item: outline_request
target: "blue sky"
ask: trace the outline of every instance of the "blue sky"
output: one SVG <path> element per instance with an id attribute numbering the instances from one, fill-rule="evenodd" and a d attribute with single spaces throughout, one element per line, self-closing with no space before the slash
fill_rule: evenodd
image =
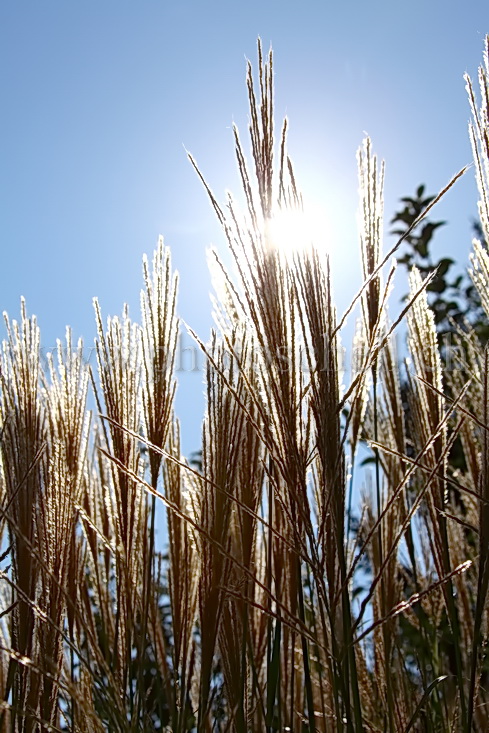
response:
<path id="1" fill-rule="evenodd" d="M 52 346 L 67 324 L 91 346 L 95 331 L 91 299 L 98 295 L 105 315 L 120 313 L 123 301 L 129 303 L 132 316 L 138 319 L 142 253 L 151 253 L 161 232 L 172 249 L 174 265 L 180 271 L 180 314 L 205 339 L 211 325 L 206 249 L 212 243 L 224 250 L 224 242 L 202 187 L 186 158 L 185 148 L 191 151 L 220 200 L 227 189 L 238 190 L 231 126 L 234 121 L 246 136 L 245 56 L 256 62 L 256 36 L 274 47 L 277 123 L 287 113 L 290 125 L 289 148 L 306 200 L 328 220 L 328 235 L 339 307 L 344 308 L 359 283 L 356 225 L 357 195 L 356 151 L 366 131 L 372 137 L 375 151 L 386 160 L 386 218 L 390 219 L 400 196 L 411 194 L 422 181 L 434 193 L 471 158 L 467 133 L 468 109 L 462 76 L 466 70 L 475 77 L 489 23 L 488 2 L 396 1 L 342 2 L 249 0 L 245 2 L 138 0 L 3 0 L 0 6 L 0 89 L 2 105 L 0 144 L 0 238 L 3 256 L 0 271 L 0 308 L 16 318 L 21 294 L 26 297 L 29 312 L 38 315 L 46 349 Z M 476 212 L 476 189 L 470 171 L 433 216 L 451 222 L 437 237 L 436 251 L 466 262 L 471 240 L 470 223 Z M 184 422 L 184 450 L 197 448 L 202 405 L 202 373 L 181 373 L 177 409 Z"/>

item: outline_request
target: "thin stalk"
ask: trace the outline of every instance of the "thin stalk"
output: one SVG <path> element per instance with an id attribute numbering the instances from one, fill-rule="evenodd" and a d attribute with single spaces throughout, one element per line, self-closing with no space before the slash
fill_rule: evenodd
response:
<path id="1" fill-rule="evenodd" d="M 321 709 L 323 720 L 326 720 L 325 697 L 322 668 L 320 662 L 320 654 L 319 647 L 316 645 L 315 652 L 317 658 L 318 682 L 320 691 Z M 310 568 L 306 565 L 307 580 L 310 596 L 310 610 L 312 622 L 312 629 L 316 632 L 317 629 L 317 618 L 314 603 L 314 591 L 310 572 Z M 293 725 L 290 733 L 294 733 Z"/>
<path id="2" fill-rule="evenodd" d="M 312 685 L 308 647 L 306 638 L 301 635 L 304 670 L 305 688 L 308 712 L 308 726 L 310 733 L 315 733 L 313 692 L 312 691 Z M 305 627 L 305 612 L 303 591 L 301 579 L 301 562 L 299 557 L 296 557 L 296 563 L 298 586 L 299 618 Z"/>
<path id="3" fill-rule="evenodd" d="M 387 699 L 387 709 L 389 732 L 394 733 L 393 707 L 394 705 L 392 691 L 390 668 L 391 645 L 388 627 L 384 623 L 382 632 L 383 637 L 385 673 L 384 675 Z M 376 358 L 372 367 L 373 389 L 374 433 L 374 439 L 376 444 L 378 443 L 378 363 Z M 381 517 L 382 510 L 381 499 L 380 476 L 380 459 L 378 447 L 375 445 L 374 449 L 375 465 L 375 474 L 377 517 Z M 382 522 L 379 521 L 377 538 L 379 561 L 379 566 L 383 567 L 383 547 Z M 383 617 L 387 611 L 386 607 L 384 577 L 380 578 L 381 612 Z"/>
<path id="4" fill-rule="evenodd" d="M 294 631 L 292 631 L 291 636 L 290 646 L 292 655 L 292 667 L 291 671 L 290 692 L 289 722 L 290 733 L 294 733 L 295 728 L 294 721 L 294 697 L 295 675 L 294 653 L 295 647 L 295 637 L 296 635 Z"/>
<path id="5" fill-rule="evenodd" d="M 271 476 L 273 467 L 273 461 L 269 458 L 268 498 L 268 523 L 269 527 L 268 532 L 267 563 L 267 585 L 270 592 L 267 597 L 268 620 L 267 623 L 267 687 L 270 682 L 270 670 L 272 658 L 272 625 L 271 604 L 272 581 L 273 539 L 273 489 Z M 267 689 L 267 704 L 266 727 L 266 733 L 271 733 L 271 727 L 269 724 L 269 716 L 270 714 L 268 702 L 269 696 Z"/>
<path id="6" fill-rule="evenodd" d="M 450 579 L 446 585 L 446 589 L 447 609 L 453 638 L 455 662 L 461 709 L 461 717 L 462 729 L 471 732 L 467 727 L 467 707 L 464 686 L 464 678 L 460 647 L 459 619 L 453 593 L 454 593 L 452 580 Z M 450 569 L 449 553 L 448 548 L 448 536 L 446 526 L 446 517 L 440 517 L 442 529 L 443 544 L 444 544 L 443 550 L 445 555 L 446 567 Z"/>
<path id="7" fill-rule="evenodd" d="M 144 676 L 144 662 L 146 647 L 146 642 L 150 595 L 152 587 L 155 533 L 156 498 L 154 494 L 151 498 L 151 509 L 148 556 L 146 565 L 145 594 L 141 624 L 140 655 L 138 673 L 138 679 L 139 689 L 137 699 L 136 719 L 139 720 L 141 712 L 141 708 L 143 697 L 146 694 Z M 157 487 L 157 474 L 152 476 L 152 486 L 156 492 Z"/>
<path id="8" fill-rule="evenodd" d="M 347 514 L 347 532 L 346 539 L 348 544 L 351 531 L 351 522 L 352 500 L 353 489 L 354 473 L 354 457 L 352 451 L 351 462 L 351 471 L 350 476 L 348 497 Z"/>
<path id="9" fill-rule="evenodd" d="M 76 730 L 76 703 L 73 694 L 71 694 L 71 722 L 72 730 Z M 73 647 L 70 647 L 70 667 L 71 683 L 74 684 L 74 674 L 75 668 L 74 651 Z"/>
<path id="10" fill-rule="evenodd" d="M 246 681 L 247 677 L 246 672 L 246 631 L 248 623 L 248 612 L 249 608 L 247 603 L 249 590 L 249 580 L 247 577 L 245 584 L 244 596 L 245 600 L 243 609 L 242 618 L 243 637 L 241 655 L 241 686 L 239 704 L 235 722 L 238 733 L 246 733 L 245 699 L 246 691 Z"/>
<path id="11" fill-rule="evenodd" d="M 340 536 L 338 539 L 338 556 L 340 568 L 342 587 L 342 606 L 343 624 L 344 642 L 347 652 L 347 656 L 345 662 L 345 671 L 344 686 L 348 701 L 347 720 L 347 729 L 362 732 L 363 728 L 362 710 L 359 690 L 359 686 L 354 645 L 352 643 L 352 627 L 351 608 L 348 587 L 346 580 L 346 569 L 343 543 Z M 355 728 L 353 728 L 350 712 L 350 704 L 349 700 L 350 686 L 350 682 L 353 699 L 353 708 L 355 723 Z"/>
<path id="12" fill-rule="evenodd" d="M 489 584 L 489 567 L 487 547 L 487 541 L 489 529 L 489 508 L 480 501 L 479 506 L 479 544 L 480 548 L 477 593 L 477 600 L 475 612 L 471 664 L 471 671 L 468 704 L 468 714 L 467 731 L 471 732 L 476 693 L 476 680 L 482 635 L 481 631 Z M 479 480 L 479 490 L 481 498 L 489 498 L 489 478 L 488 474 L 489 460 L 489 379 L 488 375 L 489 363 L 489 347 L 486 347 L 484 355 L 483 413 L 483 422 L 486 427 L 483 431 L 483 439 Z"/>

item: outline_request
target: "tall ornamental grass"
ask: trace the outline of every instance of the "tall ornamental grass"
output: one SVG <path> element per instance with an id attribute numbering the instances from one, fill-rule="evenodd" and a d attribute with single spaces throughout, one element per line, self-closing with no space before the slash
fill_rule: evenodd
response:
<path id="1" fill-rule="evenodd" d="M 5 315 L 6 335 L 0 356 L 0 531 L 2 535 L 0 645 L 1 730 L 6 732 L 69 731 L 78 733 L 160 731 L 179 733 L 318 732 L 488 731 L 489 727 L 489 663 L 486 655 L 489 572 L 489 356 L 468 324 L 457 326 L 451 367 L 441 352 L 425 281 L 414 267 L 410 274 L 408 300 L 394 323 L 387 309 L 400 242 L 383 255 L 383 168 L 367 138 L 359 149 L 361 288 L 341 319 L 335 309 L 328 254 L 307 237 L 307 212 L 287 149 L 287 123 L 278 133 L 274 127 L 272 54 L 264 56 L 259 42 L 256 78 L 248 65 L 250 164 L 236 127 L 233 135 L 243 197 L 219 203 L 192 158 L 224 233 L 234 264 L 232 274 L 217 251 L 210 251 L 215 325 L 208 339 L 192 334 L 205 355 L 206 410 L 202 426 L 201 463 L 190 463 L 180 452 L 180 426 L 174 414 L 175 358 L 178 337 L 177 278 L 161 237 L 151 263 L 144 259 L 140 326 L 123 307 L 122 316 L 106 318 L 95 300 L 97 365 L 93 373 L 69 330 L 45 363 L 41 358 L 40 328 L 23 303 L 18 323 Z M 470 78 L 466 78 L 472 117 L 470 129 L 484 241 L 474 241 L 470 273 L 489 317 L 489 37 L 479 74 L 480 102 Z M 355 368 L 344 386 L 339 360 L 344 320 L 356 309 L 358 317 L 354 346 Z M 401 363 L 393 340 L 403 325 L 410 357 Z M 360 442 L 371 450 L 371 469 L 366 473 L 357 457 Z M 166 541 L 160 546 L 155 538 L 162 511 L 166 512 Z M 462 445 L 463 465 L 452 464 L 454 443 Z M 283 247 L 284 223 L 295 235 L 292 246 Z M 429 206 L 413 228 L 461 174 L 462 170 Z"/>

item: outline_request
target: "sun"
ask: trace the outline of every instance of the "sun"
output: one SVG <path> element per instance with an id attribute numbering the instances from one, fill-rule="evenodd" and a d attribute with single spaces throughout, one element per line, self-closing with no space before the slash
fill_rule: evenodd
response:
<path id="1" fill-rule="evenodd" d="M 315 209 L 310 208 L 306 211 L 295 208 L 284 208 L 277 210 L 273 216 L 267 220 L 265 230 L 267 245 L 272 249 L 278 251 L 288 259 L 292 259 L 294 255 L 306 251 L 312 247 L 325 251 L 327 247 L 328 235 L 328 225 L 324 211 L 319 208 Z"/>

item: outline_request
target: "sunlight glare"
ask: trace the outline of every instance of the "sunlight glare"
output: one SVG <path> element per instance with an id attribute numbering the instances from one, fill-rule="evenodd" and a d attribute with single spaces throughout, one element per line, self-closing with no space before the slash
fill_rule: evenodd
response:
<path id="1" fill-rule="evenodd" d="M 267 223 L 266 230 L 267 243 L 270 248 L 278 250 L 288 259 L 292 259 L 295 253 L 304 252 L 313 245 L 318 249 L 325 251 L 328 238 L 328 228 L 324 210 L 319 208 L 315 209 L 309 208 L 308 212 L 297 209 L 284 208 L 277 211 Z"/>

